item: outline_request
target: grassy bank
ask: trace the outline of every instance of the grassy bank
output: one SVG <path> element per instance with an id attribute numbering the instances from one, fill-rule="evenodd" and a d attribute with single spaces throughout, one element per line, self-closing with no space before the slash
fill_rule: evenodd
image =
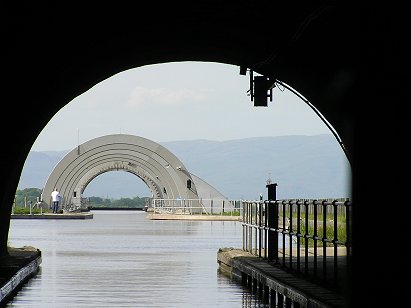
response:
<path id="1" fill-rule="evenodd" d="M 22 215 L 30 215 L 30 208 L 28 207 L 14 207 L 13 210 L 13 214 Z M 38 214 L 51 212 L 47 209 L 32 208 L 31 210 L 31 214 Z"/>

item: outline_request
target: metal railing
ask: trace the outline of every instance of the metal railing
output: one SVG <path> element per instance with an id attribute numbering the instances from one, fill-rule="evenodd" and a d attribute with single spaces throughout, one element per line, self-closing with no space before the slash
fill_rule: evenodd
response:
<path id="1" fill-rule="evenodd" d="M 151 204 L 151 210 L 154 214 L 195 215 L 222 215 L 241 216 L 242 208 L 242 201 L 238 200 L 212 199 L 152 199 Z"/>
<path id="2" fill-rule="evenodd" d="M 16 208 L 20 208 L 29 209 L 29 214 L 31 215 L 33 214 L 33 210 L 36 209 L 41 215 L 43 212 L 43 203 L 40 198 L 41 197 L 37 197 L 35 202 L 34 203 L 25 196 L 22 202 L 23 202 L 23 204 L 19 206 L 17 203 L 17 198 L 16 195 L 13 202 L 11 214 L 15 214 L 15 210 Z"/>
<path id="3" fill-rule="evenodd" d="M 90 203 L 89 198 L 85 197 L 72 197 L 70 201 L 70 203 L 65 203 L 61 202 L 61 207 L 63 210 L 63 212 L 72 213 L 80 212 L 83 210 L 87 210 L 87 207 L 88 209 Z"/>
<path id="4" fill-rule="evenodd" d="M 349 277 L 351 258 L 351 239 L 352 229 L 351 222 L 352 206 L 349 199 L 330 199 L 310 200 L 277 200 L 255 201 L 243 201 L 243 216 L 242 220 L 243 232 L 243 249 L 257 256 L 280 265 L 285 268 L 333 288 L 340 289 L 341 281 L 345 281 Z"/>

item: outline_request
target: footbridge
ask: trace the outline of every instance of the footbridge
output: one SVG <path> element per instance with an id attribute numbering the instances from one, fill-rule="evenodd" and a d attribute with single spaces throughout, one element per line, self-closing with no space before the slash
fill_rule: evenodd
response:
<path id="1" fill-rule="evenodd" d="M 198 194 L 196 183 L 209 195 L 211 191 L 216 195 L 222 196 L 210 185 L 190 173 L 181 161 L 172 153 L 160 144 L 145 138 L 133 135 L 123 134 L 114 134 L 100 137 L 87 141 L 71 151 L 56 165 L 47 180 L 42 192 L 42 200 L 46 207 L 51 204 L 51 192 L 56 188 L 60 191 L 63 207 L 73 206 L 78 208 L 82 206 L 83 193 L 88 184 L 96 177 L 101 174 L 112 171 L 124 171 L 134 174 L 144 182 L 152 192 L 154 198 L 163 199 L 198 199 L 202 196 Z"/>

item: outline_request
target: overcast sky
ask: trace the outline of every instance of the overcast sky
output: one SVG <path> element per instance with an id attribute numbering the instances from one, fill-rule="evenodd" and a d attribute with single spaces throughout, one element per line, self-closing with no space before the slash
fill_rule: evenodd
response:
<path id="1" fill-rule="evenodd" d="M 247 93 L 249 86 L 249 75 L 239 75 L 239 67 L 225 64 L 204 62 L 175 62 L 141 67 L 122 72 L 96 85 L 70 102 L 57 113 L 43 130 L 32 147 L 32 151 L 70 150 L 91 139 L 105 135 L 119 133 L 137 135 L 157 142 L 200 139 L 217 140 L 226 140 L 266 136 L 331 134 L 329 130 L 312 109 L 293 93 L 287 90 L 281 91 L 275 87 L 273 94 L 273 102 L 269 102 L 268 107 L 254 107 Z"/>

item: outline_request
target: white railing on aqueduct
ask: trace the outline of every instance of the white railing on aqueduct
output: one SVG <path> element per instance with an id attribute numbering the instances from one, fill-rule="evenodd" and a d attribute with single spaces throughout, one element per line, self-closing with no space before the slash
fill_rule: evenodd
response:
<path id="1" fill-rule="evenodd" d="M 209 199 L 152 199 L 151 204 L 151 211 L 155 214 L 165 214 L 206 215 L 224 215 L 241 216 L 242 210 L 242 200 Z"/>

